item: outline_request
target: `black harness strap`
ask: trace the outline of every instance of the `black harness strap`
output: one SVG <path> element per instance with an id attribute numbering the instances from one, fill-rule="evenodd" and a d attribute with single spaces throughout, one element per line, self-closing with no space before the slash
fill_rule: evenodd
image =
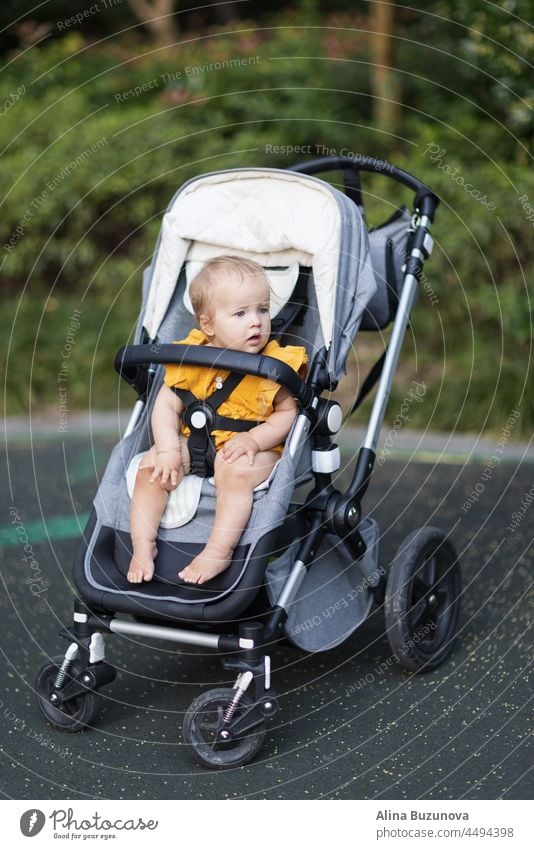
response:
<path id="1" fill-rule="evenodd" d="M 183 416 L 183 422 L 191 431 L 188 441 L 188 447 L 191 464 L 191 473 L 204 477 L 210 477 L 213 473 L 216 452 L 212 434 L 214 430 L 222 430 L 244 432 L 249 430 L 262 422 L 241 420 L 218 415 L 217 410 L 225 400 L 229 397 L 246 375 L 231 373 L 220 387 L 204 400 L 200 400 L 189 390 L 171 387 L 172 391 L 182 400 L 185 408 Z"/>
<path id="2" fill-rule="evenodd" d="M 230 395 L 241 382 L 244 379 L 245 375 L 237 373 L 231 373 L 222 384 L 222 386 L 214 391 L 211 395 L 206 398 L 203 403 L 207 403 L 213 410 L 214 413 L 219 407 Z"/>
<path id="3" fill-rule="evenodd" d="M 349 417 L 357 410 L 379 379 L 381 375 L 383 368 L 387 351 L 387 347 L 379 358 L 374 364 L 361 387 L 357 397 L 349 414 Z"/>

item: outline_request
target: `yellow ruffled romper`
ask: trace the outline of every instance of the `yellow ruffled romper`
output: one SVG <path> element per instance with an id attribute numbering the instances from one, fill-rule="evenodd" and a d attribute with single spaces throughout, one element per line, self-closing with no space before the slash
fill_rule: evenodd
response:
<path id="1" fill-rule="evenodd" d="M 219 415 L 236 419 L 259 422 L 264 421 L 272 414 L 274 398 L 280 389 L 280 385 L 266 378 L 246 374 L 243 379 L 217 411 Z M 203 400 L 211 395 L 229 375 L 228 371 L 191 365 L 175 364 L 167 364 L 164 381 L 167 386 L 188 390 L 194 394 L 199 400 Z M 294 346 L 280 346 L 277 341 L 270 341 L 260 354 L 274 357 L 289 365 L 299 374 L 303 376 L 308 358 L 304 347 Z M 209 339 L 201 330 L 193 329 L 186 338 L 174 344 L 193 345 L 205 345 L 209 343 Z M 213 434 L 216 451 L 235 434 L 230 431 L 214 430 Z M 190 433 L 190 429 L 181 423 L 181 432 L 187 437 Z M 279 445 L 271 450 L 282 453 L 283 445 Z"/>

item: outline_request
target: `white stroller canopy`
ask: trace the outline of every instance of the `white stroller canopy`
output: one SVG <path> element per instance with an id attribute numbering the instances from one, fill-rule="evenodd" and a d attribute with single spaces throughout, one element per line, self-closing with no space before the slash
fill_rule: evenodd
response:
<path id="1" fill-rule="evenodd" d="M 322 335 L 326 346 L 330 345 L 340 320 L 339 287 L 338 276 L 348 263 L 341 261 L 342 233 L 351 230 L 347 251 L 350 264 L 356 267 L 352 274 L 351 295 L 342 306 L 350 327 L 355 331 L 363 310 L 376 287 L 368 255 L 367 233 L 357 209 L 344 195 L 316 178 L 277 169 L 236 169 L 209 174 L 187 182 L 174 197 L 164 217 L 153 266 L 143 323 L 151 339 L 155 338 L 173 295 L 185 259 L 200 261 L 225 253 L 248 257 L 265 266 L 288 266 L 295 262 L 312 268 Z M 359 302 L 355 317 L 352 300 L 356 296 Z M 362 260 L 367 272 L 361 282 Z M 343 279 L 341 289 L 347 286 L 347 281 Z"/>

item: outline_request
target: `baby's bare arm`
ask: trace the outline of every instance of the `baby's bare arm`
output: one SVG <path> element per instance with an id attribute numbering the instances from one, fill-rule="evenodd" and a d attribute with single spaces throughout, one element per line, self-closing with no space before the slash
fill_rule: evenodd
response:
<path id="1" fill-rule="evenodd" d="M 273 412 L 266 421 L 244 433 L 237 433 L 222 446 L 221 450 L 222 458 L 226 461 L 231 463 L 244 454 L 248 456 L 249 464 L 253 465 L 255 455 L 260 451 L 268 451 L 283 442 L 289 432 L 297 413 L 297 405 L 295 399 L 284 389 L 280 389 L 273 402 Z"/>
<path id="2" fill-rule="evenodd" d="M 183 404 L 176 394 L 167 386 L 163 385 L 159 392 L 154 405 L 151 421 L 156 453 L 156 465 L 151 478 L 152 482 L 161 476 L 161 483 L 165 484 L 169 478 L 175 486 L 182 463 L 180 434 L 179 429 L 179 417 L 183 409 Z"/>
<path id="3" fill-rule="evenodd" d="M 260 451 L 270 450 L 284 441 L 289 432 L 297 414 L 297 405 L 296 401 L 285 388 L 281 388 L 275 397 L 273 404 L 273 412 L 265 422 L 251 429 L 248 433 L 255 441 Z"/>

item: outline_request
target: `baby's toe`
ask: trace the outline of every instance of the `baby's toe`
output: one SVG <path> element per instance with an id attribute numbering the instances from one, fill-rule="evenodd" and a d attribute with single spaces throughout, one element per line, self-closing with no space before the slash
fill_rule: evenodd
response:
<path id="1" fill-rule="evenodd" d="M 187 567 L 179 573 L 179 577 L 185 582 L 195 584 L 199 581 L 199 575 L 194 571 L 189 568 L 191 567 Z"/>

